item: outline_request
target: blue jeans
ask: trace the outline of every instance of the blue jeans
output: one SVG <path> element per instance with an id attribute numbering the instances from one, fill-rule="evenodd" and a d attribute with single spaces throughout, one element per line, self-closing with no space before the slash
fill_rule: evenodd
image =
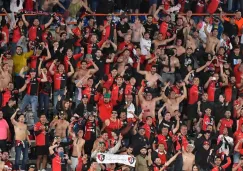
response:
<path id="1" fill-rule="evenodd" d="M 64 96 L 64 89 L 60 90 L 55 90 L 54 92 L 54 96 L 53 94 L 54 98 L 53 96 L 54 102 L 53 110 L 54 114 L 57 114 L 58 110 L 57 112 L 56 106 L 58 99 L 58 95 L 63 96 Z"/>
<path id="2" fill-rule="evenodd" d="M 45 115 L 48 116 L 49 102 L 49 95 L 42 93 L 40 93 L 39 98 L 39 110 L 42 111 L 43 110 Z"/>
<path id="3" fill-rule="evenodd" d="M 19 170 L 20 159 L 21 153 L 22 151 L 23 157 L 21 166 L 21 170 L 27 170 L 26 166 L 28 159 L 28 149 L 29 145 L 27 141 L 24 141 L 24 147 L 23 145 L 15 146 L 15 154 L 16 152 L 15 159 L 15 163 L 14 167 L 16 167 L 13 169 L 18 170 Z"/>
<path id="4" fill-rule="evenodd" d="M 233 163 L 239 163 L 240 157 L 240 153 L 238 152 L 234 152 L 233 159 Z"/>
<path id="5" fill-rule="evenodd" d="M 74 46 L 74 54 L 79 54 L 81 51 L 81 47 L 79 46 Z"/>
<path id="6" fill-rule="evenodd" d="M 26 107 L 30 104 L 31 104 L 32 112 L 33 112 L 34 120 L 35 123 L 38 122 L 39 118 L 38 120 L 37 112 L 38 100 L 38 96 L 30 95 L 26 94 L 23 99 L 22 102 L 23 102 L 20 109 L 21 113 L 23 113 Z"/>

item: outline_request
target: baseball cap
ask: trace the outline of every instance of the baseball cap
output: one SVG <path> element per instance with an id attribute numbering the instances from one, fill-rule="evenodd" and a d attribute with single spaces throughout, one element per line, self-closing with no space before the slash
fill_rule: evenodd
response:
<path id="1" fill-rule="evenodd" d="M 112 96 L 108 93 L 107 92 L 104 96 L 104 98 L 110 98 Z"/>
<path id="2" fill-rule="evenodd" d="M 31 67 L 30 72 L 36 72 L 36 69 L 32 68 Z"/>
<path id="3" fill-rule="evenodd" d="M 209 145 L 211 144 L 207 141 L 204 141 L 203 145 Z"/>
<path id="4" fill-rule="evenodd" d="M 85 93 L 84 95 L 83 93 L 82 98 L 88 98 L 88 97 Z"/>

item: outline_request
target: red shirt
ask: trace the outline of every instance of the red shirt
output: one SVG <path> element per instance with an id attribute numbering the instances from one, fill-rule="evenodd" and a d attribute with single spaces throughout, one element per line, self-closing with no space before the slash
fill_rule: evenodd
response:
<path id="1" fill-rule="evenodd" d="M 111 116 L 112 110 L 113 110 L 113 106 L 111 102 L 107 103 L 104 102 L 104 99 L 100 99 L 98 103 L 99 116 L 103 123 L 107 118 L 108 120 Z"/>
<path id="2" fill-rule="evenodd" d="M 31 26 L 29 30 L 29 40 L 34 41 L 36 40 L 37 36 L 37 30 L 38 26 Z M 46 28 L 44 27 L 46 26 L 42 25 L 39 27 L 43 30 Z"/>
<path id="3" fill-rule="evenodd" d="M 199 87 L 196 85 L 192 85 L 189 89 L 188 96 L 189 100 L 188 98 L 188 104 L 193 104 L 197 103 L 197 102 L 199 98 Z"/>
<path id="4" fill-rule="evenodd" d="M 57 73 L 54 73 L 53 77 L 55 78 L 53 78 L 54 82 L 54 90 L 60 90 L 65 89 L 66 85 L 66 83 L 67 75 L 65 73 L 61 74 L 59 72 L 55 72 Z"/>
<path id="5" fill-rule="evenodd" d="M 241 131 L 236 131 L 234 134 L 234 140 L 235 140 L 234 144 L 237 144 L 239 140 L 243 139 L 243 132 Z M 242 145 L 242 143 L 240 144 L 238 149 L 241 149 Z"/>
<path id="6" fill-rule="evenodd" d="M 237 131 L 240 131 L 241 130 L 241 126 L 243 123 L 243 117 L 240 117 L 237 121 Z"/>
<path id="7" fill-rule="evenodd" d="M 223 130 L 226 128 L 232 128 L 233 122 L 233 120 L 229 119 L 229 120 L 225 118 L 223 118 L 220 120 L 221 124 L 219 130 L 220 128 L 219 133 L 219 134 L 223 134 Z"/>
<path id="8" fill-rule="evenodd" d="M 118 51 L 122 51 L 126 46 L 128 48 L 131 53 L 134 47 L 135 46 L 131 43 L 121 42 L 123 43 L 120 43 L 118 47 Z"/>
<path id="9" fill-rule="evenodd" d="M 64 59 L 64 63 L 65 71 L 68 72 L 69 66 L 68 61 L 70 61 L 70 57 L 69 59 L 68 56 L 65 56 Z M 71 57 L 76 61 L 80 59 L 83 55 L 82 53 L 74 55 Z M 75 68 L 76 68 L 76 66 L 72 66 Z"/>
<path id="10" fill-rule="evenodd" d="M 82 35 L 82 32 L 79 27 L 75 27 L 77 28 L 72 29 L 72 31 L 74 34 L 75 35 L 78 37 L 80 37 Z M 80 38 L 74 43 L 74 45 L 79 47 L 80 45 L 81 47 L 81 42 L 80 44 L 81 40 Z"/>
<path id="11" fill-rule="evenodd" d="M 111 91 L 111 100 L 113 104 L 113 105 L 117 105 L 117 101 L 121 101 L 122 99 L 122 94 L 119 93 L 120 90 L 124 88 L 119 87 L 118 85 L 114 84 Z"/>
<path id="12" fill-rule="evenodd" d="M 216 92 L 218 88 L 222 87 L 222 83 L 214 82 L 216 81 L 211 81 L 208 86 L 207 92 L 208 94 L 208 101 L 213 102 L 215 101 L 215 92 Z"/>
<path id="13" fill-rule="evenodd" d="M 243 171 L 242 167 L 240 167 L 235 171 Z M 238 162 L 237 164 L 235 164 L 234 163 L 233 168 L 236 168 L 238 166 Z"/>
<path id="14" fill-rule="evenodd" d="M 7 43 L 9 42 L 9 29 L 7 25 L 6 24 L 3 28 L 2 26 L 2 33 L 3 31 L 6 35 Z"/>
<path id="15" fill-rule="evenodd" d="M 239 68 L 240 64 L 237 64 L 234 68 L 234 73 L 236 80 L 236 84 L 237 84 L 241 82 L 241 75 L 243 74 L 240 70 L 239 72 Z"/>
<path id="16" fill-rule="evenodd" d="M 12 94 L 10 90 L 6 89 L 5 90 L 2 95 L 2 107 L 6 106 L 6 105 L 11 97 L 12 97 Z"/>
<path id="17" fill-rule="evenodd" d="M 45 130 L 41 130 L 40 127 L 44 125 L 43 124 L 39 122 L 37 122 L 34 126 L 34 131 L 41 131 L 41 133 L 35 136 L 36 144 L 36 146 L 42 146 L 46 145 L 46 137 L 45 139 L 46 135 L 46 131 Z"/>
<path id="18" fill-rule="evenodd" d="M 114 81 L 114 79 L 111 75 L 110 73 L 108 76 L 108 80 L 104 83 L 103 87 L 107 89 L 108 91 L 112 85 Z"/>
<path id="19" fill-rule="evenodd" d="M 208 124 L 213 125 L 214 125 L 214 119 L 212 117 L 205 114 L 203 118 L 203 121 L 202 130 L 205 131 L 207 130 L 207 125 L 210 125 Z"/>
<path id="20" fill-rule="evenodd" d="M 89 86 L 85 87 L 85 88 L 82 92 L 83 95 L 87 95 L 88 96 L 88 100 L 90 100 L 92 89 L 92 87 L 87 87 Z"/>
<path id="21" fill-rule="evenodd" d="M 13 43 L 17 43 L 20 39 L 22 35 L 21 34 L 20 28 L 18 27 L 16 27 L 13 31 L 13 36 L 12 41 Z"/>

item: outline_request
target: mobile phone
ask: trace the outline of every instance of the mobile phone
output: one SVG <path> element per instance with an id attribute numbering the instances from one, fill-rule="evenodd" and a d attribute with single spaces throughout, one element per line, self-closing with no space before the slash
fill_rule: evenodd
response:
<path id="1" fill-rule="evenodd" d="M 216 80 L 216 77 L 212 77 L 212 80 Z"/>

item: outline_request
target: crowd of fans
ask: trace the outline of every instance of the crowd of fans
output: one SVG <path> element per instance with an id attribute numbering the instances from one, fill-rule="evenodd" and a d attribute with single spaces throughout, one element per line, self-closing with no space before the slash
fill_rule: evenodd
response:
<path id="1" fill-rule="evenodd" d="M 1 11 L 3 15 L 0 25 L 0 156 L 0 170 L 33 170 L 44 171 L 50 169 L 54 171 L 221 171 L 243 171 L 243 39 L 242 35 L 243 19 L 241 15 L 243 11 L 242 1 L 230 0 L 226 1 L 210 0 L 179 1 L 169 0 L 118 0 L 36 0 L 0 0 Z M 101 163 L 97 160 L 105 160 L 105 154 L 129 156 L 128 160 L 135 163 L 135 167 L 123 163 Z M 216 11 L 218 15 L 193 16 L 193 13 L 205 13 L 214 14 Z M 130 13 L 149 13 L 145 16 L 130 16 Z M 119 16 L 113 16 L 112 12 L 124 10 Z M 95 16 L 94 12 L 108 14 L 105 16 Z"/>

